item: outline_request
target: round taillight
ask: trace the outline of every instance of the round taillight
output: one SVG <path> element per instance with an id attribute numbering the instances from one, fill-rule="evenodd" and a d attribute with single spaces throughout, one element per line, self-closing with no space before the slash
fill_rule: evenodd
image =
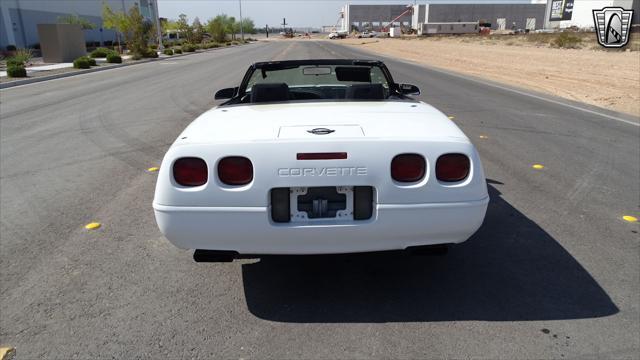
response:
<path id="1" fill-rule="evenodd" d="M 173 165 L 173 175 L 175 180 L 179 185 L 192 187 L 204 185 L 208 179 L 208 170 L 206 162 L 202 159 L 193 157 L 187 157 L 183 158 L 180 158 L 175 161 Z"/>
<path id="2" fill-rule="evenodd" d="M 253 167 L 252 163 L 248 158 L 236 156 L 226 157 L 220 160 L 218 164 L 218 176 L 221 182 L 228 185 L 245 185 L 249 183 L 253 180 Z"/>
<path id="3" fill-rule="evenodd" d="M 438 180 L 446 182 L 456 182 L 464 180 L 468 176 L 470 169 L 470 160 L 465 154 L 446 154 L 439 157 L 436 163 L 436 176 Z"/>
<path id="4" fill-rule="evenodd" d="M 394 157 L 391 163 L 391 175 L 393 179 L 399 182 L 415 182 L 420 180 L 425 176 L 426 168 L 426 163 L 424 157 L 418 154 L 401 154 Z"/>

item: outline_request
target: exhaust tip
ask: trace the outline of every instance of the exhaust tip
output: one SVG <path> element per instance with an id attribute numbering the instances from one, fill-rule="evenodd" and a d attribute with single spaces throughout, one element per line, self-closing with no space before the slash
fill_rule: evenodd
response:
<path id="1" fill-rule="evenodd" d="M 225 262 L 231 262 L 239 255 L 237 251 L 233 251 L 205 250 L 197 249 L 194 252 L 193 257 L 194 261 L 199 263 Z"/>

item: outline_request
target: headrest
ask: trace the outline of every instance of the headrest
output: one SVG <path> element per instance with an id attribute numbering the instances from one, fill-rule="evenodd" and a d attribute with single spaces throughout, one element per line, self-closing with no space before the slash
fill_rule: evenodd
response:
<path id="1" fill-rule="evenodd" d="M 285 101 L 289 101 L 289 88 L 287 84 L 283 83 L 262 83 L 258 84 L 254 84 L 251 88 L 251 103 L 270 102 Z"/>
<path id="2" fill-rule="evenodd" d="M 349 99 L 372 100 L 384 100 L 384 90 L 382 84 L 376 83 L 378 84 L 366 84 L 350 85 L 347 89 L 345 98 Z"/>

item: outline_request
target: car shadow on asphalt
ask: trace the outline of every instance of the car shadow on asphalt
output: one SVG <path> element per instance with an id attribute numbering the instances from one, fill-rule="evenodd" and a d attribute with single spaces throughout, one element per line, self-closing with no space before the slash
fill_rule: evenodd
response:
<path id="1" fill-rule="evenodd" d="M 283 256 L 263 257 L 257 262 L 242 265 L 244 289 L 249 311 L 259 318 L 275 321 L 300 323 L 317 322 L 327 323 L 350 322 L 370 323 L 385 322 L 452 321 L 470 320 L 511 321 L 577 319 L 601 317 L 618 313 L 618 309 L 606 293 L 586 270 L 548 233 L 504 200 L 498 190 L 488 182 L 491 200 L 483 227 L 468 241 L 453 247 L 446 256 L 413 256 L 400 252 L 320 256 Z"/>

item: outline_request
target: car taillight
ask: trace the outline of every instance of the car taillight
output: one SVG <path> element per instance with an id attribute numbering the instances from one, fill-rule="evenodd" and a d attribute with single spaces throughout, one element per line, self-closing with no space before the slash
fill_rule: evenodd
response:
<path id="1" fill-rule="evenodd" d="M 250 183 L 253 179 L 253 168 L 252 163 L 248 158 L 242 157 L 235 156 L 231 157 L 226 157 L 220 160 L 218 164 L 218 175 L 221 182 L 228 185 L 244 185 Z"/>
<path id="2" fill-rule="evenodd" d="M 401 154 L 394 157 L 391 163 L 391 175 L 394 180 L 401 182 L 415 182 L 420 180 L 424 177 L 426 170 L 426 165 L 424 157 L 418 154 Z"/>
<path id="3" fill-rule="evenodd" d="M 468 176 L 470 169 L 470 160 L 465 154 L 446 154 L 439 157 L 436 163 L 436 176 L 438 180 L 446 182 L 456 182 L 464 180 Z"/>
<path id="4" fill-rule="evenodd" d="M 175 161 L 173 165 L 173 175 L 176 182 L 181 185 L 190 187 L 204 185 L 208 179 L 208 170 L 206 162 L 202 159 L 193 157 L 184 157 L 186 158 L 181 158 Z"/>

